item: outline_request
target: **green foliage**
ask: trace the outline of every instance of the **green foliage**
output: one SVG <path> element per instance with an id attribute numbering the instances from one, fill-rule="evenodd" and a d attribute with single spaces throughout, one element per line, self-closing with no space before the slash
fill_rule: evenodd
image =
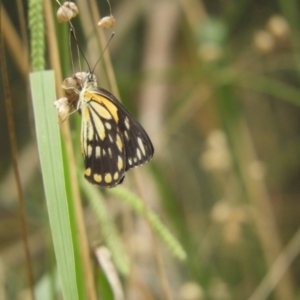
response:
<path id="1" fill-rule="evenodd" d="M 163 265 L 173 295 L 181 299 L 189 298 L 215 300 L 266 299 L 297 299 L 300 269 L 296 258 L 299 252 L 297 246 L 291 251 L 285 245 L 299 245 L 299 237 L 296 233 L 299 227 L 300 121 L 300 103 L 299 74 L 300 66 L 299 9 L 297 1 L 191 1 L 149 1 L 140 6 L 128 1 L 115 1 L 112 5 L 112 12 L 116 18 L 115 28 L 103 31 L 107 38 L 113 29 L 116 34 L 95 70 L 100 88 L 112 86 L 107 78 L 115 72 L 125 107 L 141 121 L 154 143 L 155 156 L 148 165 L 147 180 L 141 180 L 149 199 L 155 198 L 158 213 L 145 209 L 134 184 L 129 186 L 130 171 L 122 185 L 104 192 L 84 181 L 80 143 L 81 117 L 76 112 L 69 117 L 76 162 L 68 166 L 69 159 L 64 143 L 56 161 L 63 160 L 66 200 L 60 199 L 59 208 L 67 206 L 67 228 L 54 228 L 54 236 L 68 230 L 67 245 L 73 247 L 72 278 L 77 284 L 79 299 L 84 293 L 84 279 L 78 245 L 82 242 L 76 232 L 75 215 L 71 190 L 75 184 L 71 178 L 80 174 L 80 189 L 85 198 L 82 205 L 85 213 L 93 211 L 92 216 L 98 221 L 89 223 L 90 245 L 94 245 L 94 232 L 101 232 L 100 239 L 110 250 L 113 261 L 122 277 L 124 290 L 143 299 L 167 299 L 160 294 L 162 279 L 153 258 L 154 243 L 139 225 L 149 223 L 154 232 L 160 239 L 159 248 L 168 247 L 167 251 L 162 251 Z M 7 254 L 5 249 L 19 249 L 18 257 L 22 257 L 18 234 L 14 235 L 10 218 L 14 214 L 12 188 L 10 172 L 3 167 L 4 178 L 0 188 L 1 228 L 11 228 L 0 233 L 0 252 L 7 275 L 3 281 L 3 286 L 8 286 L 8 299 L 22 298 L 18 294 L 27 283 L 18 273 L 24 268 Z M 78 1 L 80 14 L 74 20 L 78 41 L 91 68 L 102 53 L 99 44 L 103 32 L 96 25 L 92 1 Z M 39 200 L 43 198 L 38 180 L 37 164 L 31 157 L 27 162 L 22 180 L 24 186 L 30 231 L 42 239 L 41 222 L 36 216 L 43 207 Z M 29 5 L 29 21 L 32 63 L 35 70 L 44 69 L 44 34 L 42 14 L 42 2 L 30 0 Z M 8 51 L 9 70 L 15 75 L 11 83 L 16 117 L 17 137 L 23 136 L 23 130 L 29 132 L 27 104 L 22 92 L 26 90 L 24 77 L 18 76 L 17 61 Z M 75 42 L 70 38 L 67 24 L 56 24 L 56 32 L 46 32 L 56 39 L 59 45 L 59 65 L 63 73 L 63 78 L 72 76 L 73 71 L 70 65 L 70 44 L 72 49 L 75 72 L 86 71 L 86 62 L 80 57 L 84 67 L 80 70 Z M 98 295 L 105 299 L 113 298 L 105 273 L 93 259 Z M 127 214 L 132 226 L 122 228 L 123 222 L 113 220 L 109 206 L 119 202 L 124 202 L 133 213 Z M 38 114 L 37 129 L 57 121 L 55 110 L 52 104 L 56 97 L 52 95 L 47 105 Z M 33 259 L 36 274 L 48 274 L 54 269 L 41 263 L 42 250 L 37 254 L 33 251 Z M 10 161 L 5 126 L 0 126 L 2 160 Z M 15 6 L 6 10 L 19 34 L 22 30 L 18 26 Z M 49 136 L 38 134 L 41 141 L 50 143 L 58 137 L 56 133 Z M 98 1 L 102 17 L 109 13 L 106 1 Z M 53 162 L 43 167 L 42 173 L 47 175 L 56 166 Z M 52 217 L 55 208 L 50 202 L 50 221 L 60 217 L 61 211 Z M 110 52 L 113 68 L 107 66 L 105 59 Z M 137 241 L 147 247 L 130 247 L 132 241 Z M 41 159 L 52 159 L 50 153 L 41 153 Z M 56 178 L 50 178 L 53 182 L 53 193 L 57 187 Z M 7 117 L 2 109 L 0 121 Z M 20 161 L 25 150 L 20 146 Z M 65 250 L 61 249 L 58 255 L 65 256 Z M 125 219 L 120 208 L 118 217 Z M 34 139 L 29 139 L 28 144 L 34 145 Z M 53 8 L 59 6 L 52 1 Z M 33 171 L 27 172 L 33 164 Z M 76 171 L 69 171 L 75 165 Z"/>
<path id="2" fill-rule="evenodd" d="M 134 211 L 145 218 L 149 218 L 149 222 L 155 232 L 161 239 L 170 250 L 174 256 L 181 260 L 186 259 L 186 253 L 182 247 L 175 238 L 170 232 L 161 222 L 157 215 L 152 211 L 147 212 L 147 208 L 145 208 L 142 199 L 137 196 L 124 187 L 119 186 L 114 189 L 110 190 L 109 193 L 121 199 L 127 203 Z"/>
<path id="3" fill-rule="evenodd" d="M 45 32 L 44 28 L 43 9 L 43 0 L 29 0 L 29 10 L 28 14 L 29 18 L 29 25 L 31 37 L 30 36 L 31 48 L 31 59 L 32 67 L 34 71 L 44 70 L 45 66 Z"/>
<path id="4" fill-rule="evenodd" d="M 74 247 L 70 222 L 68 203 L 65 188 L 65 183 L 62 158 L 60 136 L 56 113 L 52 106 L 55 96 L 54 71 L 41 71 L 30 74 L 32 96 L 34 108 L 36 131 L 45 193 L 55 253 L 63 294 L 65 299 L 79 299 L 77 287 L 75 262 L 74 255 Z"/>
<path id="5" fill-rule="evenodd" d="M 124 275 L 128 275 L 129 271 L 129 259 L 125 251 L 114 223 L 111 219 L 108 211 L 105 204 L 105 200 L 98 188 L 84 181 L 83 177 L 81 175 L 81 185 L 84 192 L 85 193 L 99 223 L 101 231 L 103 235 L 104 240 L 111 252 L 114 261 L 118 270 Z"/>

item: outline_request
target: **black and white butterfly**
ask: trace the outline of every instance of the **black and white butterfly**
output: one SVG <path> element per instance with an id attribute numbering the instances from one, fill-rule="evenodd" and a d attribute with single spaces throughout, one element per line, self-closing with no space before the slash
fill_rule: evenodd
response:
<path id="1" fill-rule="evenodd" d="M 97 86 L 97 80 L 95 75 L 90 72 L 85 75 L 79 96 L 77 105 L 77 109 L 81 111 L 82 120 L 81 133 L 81 149 L 84 159 L 84 164 L 85 168 L 84 175 L 87 180 L 92 183 L 104 187 L 111 187 L 115 186 L 123 181 L 126 171 L 130 169 L 146 163 L 153 157 L 154 149 L 150 139 L 143 128 L 116 98 L 108 91 Z"/>

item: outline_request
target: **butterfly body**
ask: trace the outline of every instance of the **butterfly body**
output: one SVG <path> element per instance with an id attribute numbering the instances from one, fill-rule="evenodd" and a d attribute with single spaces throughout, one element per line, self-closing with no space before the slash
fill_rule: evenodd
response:
<path id="1" fill-rule="evenodd" d="M 104 89 L 98 87 L 96 76 L 88 72 L 83 82 L 83 86 L 79 94 L 77 109 L 81 111 L 82 120 L 81 135 L 81 149 L 84 159 L 85 170 L 84 175 L 87 180 L 102 187 L 112 187 L 122 182 L 125 175 L 125 171 L 148 162 L 152 158 L 154 151 L 153 146 L 147 134 L 143 128 L 114 96 Z"/>

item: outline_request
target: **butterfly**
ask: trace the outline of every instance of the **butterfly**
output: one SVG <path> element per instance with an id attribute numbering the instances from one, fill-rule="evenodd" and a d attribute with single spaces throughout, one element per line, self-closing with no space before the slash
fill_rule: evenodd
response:
<path id="1" fill-rule="evenodd" d="M 88 181 L 101 187 L 113 187 L 121 183 L 124 179 L 126 171 L 133 168 L 141 165 L 147 162 L 153 157 L 154 149 L 151 141 L 144 129 L 117 99 L 117 98 L 105 89 L 98 87 L 96 76 L 91 72 L 80 73 L 79 77 L 72 77 L 76 80 L 76 87 L 71 88 L 66 85 L 61 86 L 65 89 L 68 100 L 72 99 L 72 106 L 76 105 L 76 110 L 80 111 L 82 119 L 81 130 L 81 150 L 84 160 L 84 176 Z M 81 89 L 78 89 L 78 80 L 81 76 L 83 80 Z"/>

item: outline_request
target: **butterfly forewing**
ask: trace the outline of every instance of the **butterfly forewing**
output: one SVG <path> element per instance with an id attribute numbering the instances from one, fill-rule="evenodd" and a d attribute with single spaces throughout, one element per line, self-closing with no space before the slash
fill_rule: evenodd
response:
<path id="1" fill-rule="evenodd" d="M 92 183 L 105 187 L 111 187 L 120 183 L 124 178 L 125 171 L 142 164 L 148 161 L 152 158 L 154 150 L 151 142 L 146 132 L 142 127 L 130 114 L 114 96 L 104 89 L 98 88 L 90 88 L 84 92 L 84 100 L 81 99 L 82 121 L 82 132 L 81 136 L 82 148 L 82 152 L 84 157 L 85 171 L 85 178 Z"/>

